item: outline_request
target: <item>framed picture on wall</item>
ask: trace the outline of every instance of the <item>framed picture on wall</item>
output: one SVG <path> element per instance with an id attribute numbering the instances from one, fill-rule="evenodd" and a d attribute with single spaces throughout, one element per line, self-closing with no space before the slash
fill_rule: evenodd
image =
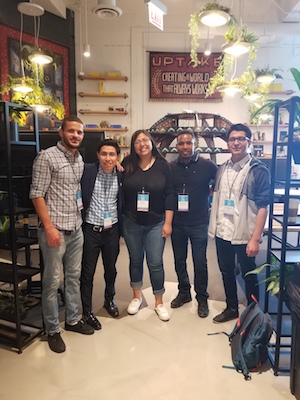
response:
<path id="1" fill-rule="evenodd" d="M 0 24 L 0 51 L 1 55 L 0 60 L 0 84 L 8 84 L 10 75 L 13 78 L 23 77 L 23 75 L 37 79 L 37 74 L 41 74 L 38 77 L 41 87 L 45 94 L 50 94 L 56 100 L 63 104 L 65 111 L 68 116 L 70 108 L 69 69 L 69 50 L 64 46 L 39 38 L 39 47 L 48 51 L 54 59 L 53 63 L 43 66 L 41 72 L 33 71 L 29 61 L 24 55 L 29 54 L 36 46 L 36 41 L 33 35 L 22 33 L 22 42 L 20 39 L 20 31 Z M 11 101 L 10 93 L 2 94 L 2 99 L 6 101 Z"/>

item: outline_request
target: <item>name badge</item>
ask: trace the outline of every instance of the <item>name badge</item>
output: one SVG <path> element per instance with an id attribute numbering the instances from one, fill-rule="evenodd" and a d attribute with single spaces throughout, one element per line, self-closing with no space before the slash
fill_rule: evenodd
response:
<path id="1" fill-rule="evenodd" d="M 107 229 L 112 227 L 112 213 L 110 211 L 106 211 L 105 213 L 104 211 L 104 229 Z"/>
<path id="2" fill-rule="evenodd" d="M 76 194 L 76 200 L 77 206 L 77 210 L 80 211 L 83 209 L 82 193 L 83 192 L 79 191 Z"/>
<path id="3" fill-rule="evenodd" d="M 178 194 L 178 211 L 183 212 L 188 212 L 189 210 L 189 199 L 188 194 Z"/>
<path id="4" fill-rule="evenodd" d="M 232 217 L 234 214 L 234 200 L 232 199 L 225 199 L 224 202 L 224 215 L 230 217 Z"/>
<path id="5" fill-rule="evenodd" d="M 149 193 L 143 193 L 139 192 L 137 195 L 137 211 L 148 212 L 149 210 Z"/>

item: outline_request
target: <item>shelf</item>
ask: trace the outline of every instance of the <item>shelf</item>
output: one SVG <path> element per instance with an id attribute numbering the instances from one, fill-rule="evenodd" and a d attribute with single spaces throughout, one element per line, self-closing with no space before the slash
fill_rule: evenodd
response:
<path id="1" fill-rule="evenodd" d="M 37 239 L 36 238 L 18 237 L 16 241 L 16 248 L 19 249 L 28 246 L 30 246 L 37 243 Z M 8 242 L 0 241 L 0 249 L 9 250 L 13 249 L 12 248 L 11 244 Z M 1 282 L 1 278 L 0 280 Z M 9 234 L 9 231 L 8 232 Z"/>
<path id="2" fill-rule="evenodd" d="M 114 131 L 123 132 L 127 132 L 128 130 L 128 128 L 126 127 L 124 128 L 84 128 L 84 131 L 88 132 L 90 131 L 97 132 Z"/>
<path id="3" fill-rule="evenodd" d="M 112 76 L 102 75 L 104 76 L 98 75 L 99 76 L 91 75 L 78 75 L 77 77 L 81 80 L 99 80 L 108 81 L 106 80 L 113 81 L 123 81 L 127 82 L 128 81 L 128 77 L 126 76 Z"/>
<path id="4" fill-rule="evenodd" d="M 22 281 L 30 279 L 31 277 L 40 273 L 40 268 L 31 267 L 17 266 L 17 269 L 18 283 L 22 282 Z M 0 265 L 0 281 L 1 281 L 13 284 L 14 282 L 13 265 L 11 264 L 1 262 Z"/>
<path id="5" fill-rule="evenodd" d="M 81 97 L 94 97 L 111 98 L 126 98 L 129 96 L 125 93 L 105 93 L 101 93 L 103 94 L 97 93 L 92 93 L 80 92 L 77 94 Z"/>
<path id="6" fill-rule="evenodd" d="M 270 141 L 252 141 L 252 145 L 259 144 L 271 144 L 274 142 Z"/>
<path id="7" fill-rule="evenodd" d="M 129 113 L 126 111 L 108 111 L 110 110 L 104 111 L 96 111 L 80 109 L 79 112 L 79 113 L 83 114 L 98 115 L 98 114 L 103 115 L 103 114 L 108 115 L 126 115 Z"/>
<path id="8" fill-rule="evenodd" d="M 274 94 L 281 95 L 290 95 L 296 92 L 292 90 L 287 90 L 285 91 L 270 91 L 269 94 L 274 95 Z"/>
<path id="9" fill-rule="evenodd" d="M 262 127 L 274 127 L 274 125 L 272 124 L 249 124 L 246 126 L 251 127 L 257 127 L 255 128 Z M 288 125 L 286 124 L 279 124 L 278 127 L 288 127 Z"/>
<path id="10" fill-rule="evenodd" d="M 292 249 L 287 249 L 285 253 L 285 262 L 286 264 L 290 264 L 299 263 L 300 261 L 300 251 L 299 249 L 295 249 L 291 250 Z M 281 250 L 271 250 L 271 253 L 275 256 L 278 261 L 281 261 Z"/>

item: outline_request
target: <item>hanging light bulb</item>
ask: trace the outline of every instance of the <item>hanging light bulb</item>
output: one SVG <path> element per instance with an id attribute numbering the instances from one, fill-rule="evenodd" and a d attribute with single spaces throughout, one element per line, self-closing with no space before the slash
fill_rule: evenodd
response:
<path id="1" fill-rule="evenodd" d="M 28 58 L 31 62 L 35 62 L 36 64 L 43 65 L 53 62 L 53 58 L 50 56 L 43 53 L 43 51 L 39 49 L 28 56 Z"/>
<path id="2" fill-rule="evenodd" d="M 83 55 L 86 57 L 90 57 L 91 53 L 90 55 L 90 46 L 89 44 L 85 44 L 84 47 Z"/>
<path id="3" fill-rule="evenodd" d="M 248 53 L 250 50 L 250 44 L 247 42 L 236 42 L 232 43 L 227 43 L 223 45 L 222 46 L 222 51 L 235 57 Z"/>
<path id="4" fill-rule="evenodd" d="M 204 55 L 209 56 L 211 53 L 212 45 L 210 41 L 209 40 L 209 27 L 207 30 L 207 42 L 205 44 Z"/>
<path id="5" fill-rule="evenodd" d="M 200 15 L 200 22 L 207 26 L 214 27 L 222 26 L 228 23 L 231 17 L 230 16 L 227 12 L 220 10 L 209 10 L 207 11 L 203 11 Z"/>
<path id="6" fill-rule="evenodd" d="M 33 89 L 25 84 L 25 82 L 22 83 L 18 84 L 17 84 L 14 86 L 12 90 L 18 92 L 26 94 L 32 92 L 33 90 Z"/>
<path id="7" fill-rule="evenodd" d="M 208 56 L 210 55 L 212 51 L 211 52 L 212 47 L 211 42 L 206 42 L 205 45 L 204 53 L 207 57 Z"/>

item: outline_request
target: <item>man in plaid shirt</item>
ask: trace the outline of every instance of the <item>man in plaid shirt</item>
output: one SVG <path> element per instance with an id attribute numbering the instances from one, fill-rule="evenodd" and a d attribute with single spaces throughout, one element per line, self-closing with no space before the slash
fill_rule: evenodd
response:
<path id="1" fill-rule="evenodd" d="M 40 226 L 38 230 L 38 240 L 43 255 L 44 267 L 42 278 L 42 304 L 43 316 L 50 349 L 58 353 L 65 351 L 65 344 L 60 335 L 59 314 L 57 294 L 60 284 L 60 274 L 63 266 L 65 290 L 65 310 L 66 314 L 65 325 L 65 330 L 86 334 L 93 334 L 95 330 L 83 321 L 78 321 L 78 302 L 80 290 L 79 278 L 80 278 L 83 243 L 83 236 L 81 227 L 82 221 L 81 215 L 82 203 L 81 186 L 80 184 L 84 166 L 83 161 L 78 149 L 84 137 L 83 124 L 81 120 L 75 116 L 70 116 L 63 119 L 59 134 L 61 139 L 56 146 L 51 147 L 40 153 L 34 161 L 30 196 L 40 221 Z"/>

